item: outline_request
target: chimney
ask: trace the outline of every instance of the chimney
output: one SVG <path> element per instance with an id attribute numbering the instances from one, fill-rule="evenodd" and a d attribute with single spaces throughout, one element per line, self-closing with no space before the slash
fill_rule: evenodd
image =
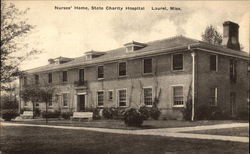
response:
<path id="1" fill-rule="evenodd" d="M 222 45 L 228 48 L 235 50 L 240 50 L 239 37 L 239 25 L 236 23 L 229 21 L 225 21 L 223 24 L 223 38 Z"/>

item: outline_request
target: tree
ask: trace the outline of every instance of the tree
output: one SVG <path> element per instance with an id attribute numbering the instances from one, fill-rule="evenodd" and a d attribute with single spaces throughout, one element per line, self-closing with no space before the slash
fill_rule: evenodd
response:
<path id="1" fill-rule="evenodd" d="M 217 30 L 214 26 L 210 25 L 211 26 L 207 26 L 204 33 L 202 35 L 202 40 L 211 44 L 218 45 L 220 45 L 222 42 L 222 36 Z"/>
<path id="2" fill-rule="evenodd" d="M 21 11 L 16 8 L 14 4 L 6 4 L 6 2 L 1 1 L 1 40 L 0 44 L 1 52 L 1 90 L 5 90 L 6 88 L 6 83 L 9 83 L 13 81 L 17 78 L 20 73 L 19 67 L 21 63 L 29 57 L 35 54 L 40 53 L 40 51 L 33 49 L 32 49 L 26 53 L 24 53 L 17 55 L 16 53 L 22 49 L 26 49 L 28 45 L 21 41 L 31 32 L 34 27 L 34 26 L 27 23 L 27 19 L 23 19 L 23 15 L 27 14 L 28 9 L 24 11 Z"/>

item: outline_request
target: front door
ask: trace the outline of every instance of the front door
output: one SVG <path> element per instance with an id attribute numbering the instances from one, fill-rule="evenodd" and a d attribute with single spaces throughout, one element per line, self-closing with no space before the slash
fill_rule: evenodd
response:
<path id="1" fill-rule="evenodd" d="M 84 111 L 85 109 L 85 95 L 78 95 L 78 103 L 79 107 L 78 110 L 80 111 Z"/>

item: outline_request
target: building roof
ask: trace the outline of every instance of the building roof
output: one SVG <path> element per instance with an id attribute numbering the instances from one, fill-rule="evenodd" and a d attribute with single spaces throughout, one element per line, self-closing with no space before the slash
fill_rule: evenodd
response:
<path id="1" fill-rule="evenodd" d="M 79 57 L 77 57 L 70 61 L 66 63 L 60 64 L 59 65 L 51 64 L 24 71 L 24 72 L 29 73 L 33 73 L 46 72 L 63 69 L 68 68 L 75 68 L 73 67 L 92 65 L 98 63 L 106 62 L 111 61 L 127 58 L 133 58 L 141 56 L 145 56 L 153 54 L 173 52 L 177 50 L 184 49 L 192 48 L 193 49 L 197 48 L 202 49 L 209 51 L 209 50 L 221 53 L 222 54 L 227 54 L 227 55 L 240 57 L 245 59 L 249 56 L 247 52 L 233 50 L 226 48 L 223 47 L 219 45 L 215 45 L 209 44 L 205 42 L 189 38 L 182 36 L 176 36 L 174 37 L 173 37 L 161 40 L 154 41 L 146 43 L 145 42 L 146 46 L 133 52 L 127 53 L 124 47 L 119 48 L 112 50 L 104 52 L 105 54 L 99 57 L 95 58 L 91 60 L 86 60 L 86 55 Z"/>

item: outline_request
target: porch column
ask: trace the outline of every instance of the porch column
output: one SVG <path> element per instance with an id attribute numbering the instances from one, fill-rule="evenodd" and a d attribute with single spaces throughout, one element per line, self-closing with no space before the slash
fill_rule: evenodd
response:
<path id="1" fill-rule="evenodd" d="M 195 52 L 193 52 L 191 53 L 192 59 L 192 112 L 191 121 L 194 121 L 194 116 L 195 112 L 194 114 L 195 106 Z"/>

